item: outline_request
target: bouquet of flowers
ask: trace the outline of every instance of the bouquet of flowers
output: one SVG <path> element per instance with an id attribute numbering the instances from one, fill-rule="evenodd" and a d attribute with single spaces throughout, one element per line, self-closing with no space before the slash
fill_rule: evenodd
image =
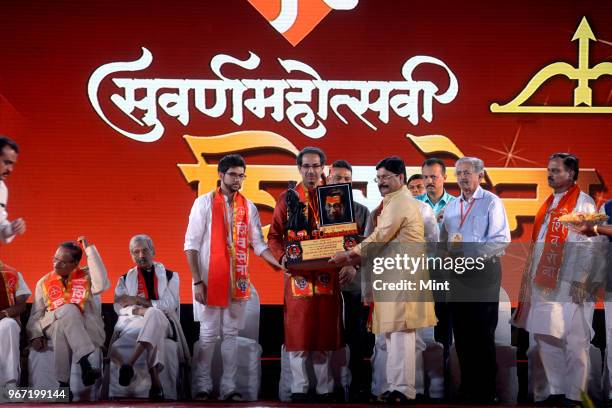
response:
<path id="1" fill-rule="evenodd" d="M 593 225 L 601 225 L 607 220 L 608 216 L 600 213 L 573 212 L 559 217 L 559 221 L 568 227 L 573 226 L 578 226 L 586 224 Z"/>

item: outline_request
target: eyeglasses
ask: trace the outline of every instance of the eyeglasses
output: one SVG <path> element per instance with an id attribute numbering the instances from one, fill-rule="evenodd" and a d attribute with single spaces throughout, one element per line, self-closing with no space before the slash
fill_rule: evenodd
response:
<path id="1" fill-rule="evenodd" d="M 391 175 L 386 175 L 378 176 L 374 178 L 374 182 L 377 183 L 384 182 L 388 180 L 392 177 L 395 177 L 400 175 L 398 174 L 395 174 Z"/>
<path id="2" fill-rule="evenodd" d="M 229 176 L 234 179 L 244 180 L 247 177 L 246 174 L 243 173 L 239 174 L 234 172 L 227 172 L 229 173 L 224 173 L 224 174 Z"/>
<path id="3" fill-rule="evenodd" d="M 317 170 L 323 167 L 321 164 L 315 164 L 311 165 L 307 164 L 303 164 L 305 165 L 301 165 L 300 167 L 308 172 L 310 170 Z"/>

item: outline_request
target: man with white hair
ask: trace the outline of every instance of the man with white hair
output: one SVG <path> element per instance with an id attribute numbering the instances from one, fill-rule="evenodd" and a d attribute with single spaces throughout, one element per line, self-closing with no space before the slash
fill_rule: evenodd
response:
<path id="1" fill-rule="evenodd" d="M 164 400 L 164 395 L 159 375 L 166 361 L 165 348 L 165 339 L 176 331 L 181 330 L 176 313 L 180 304 L 179 295 L 179 274 L 168 269 L 161 263 L 154 261 L 155 250 L 152 240 L 149 236 L 141 234 L 132 237 L 129 244 L 130 253 L 136 265 L 124 275 L 120 277 L 115 290 L 115 301 L 114 308 L 119 317 L 115 329 L 116 334 L 122 337 L 129 336 L 133 338 L 135 343 L 134 351 L 130 357 L 120 368 L 119 385 L 128 386 L 134 375 L 133 366 L 145 350 L 147 351 L 147 362 L 151 379 L 151 388 L 149 394 L 150 400 Z"/>
<path id="2" fill-rule="evenodd" d="M 497 326 L 501 275 L 500 257 L 511 239 L 506 213 L 501 199 L 493 193 L 484 190 L 480 185 L 484 177 L 484 164 L 482 160 L 474 157 L 465 157 L 457 160 L 455 169 L 458 184 L 461 190 L 461 196 L 448 203 L 445 209 L 440 242 L 448 242 L 448 247 L 456 257 L 482 258 L 484 266 L 481 270 L 472 269 L 453 276 L 455 285 L 451 282 L 451 298 L 455 302 L 449 304 L 457 353 L 461 372 L 460 398 L 468 403 L 490 403 L 495 401 L 496 367 L 495 330 Z"/>

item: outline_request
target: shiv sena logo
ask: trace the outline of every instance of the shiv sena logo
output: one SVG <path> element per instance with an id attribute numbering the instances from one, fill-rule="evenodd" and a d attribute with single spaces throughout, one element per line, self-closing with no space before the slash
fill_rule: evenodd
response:
<path id="1" fill-rule="evenodd" d="M 53 301 L 59 299 L 63 295 L 62 291 L 58 288 L 54 286 L 53 286 L 49 288 L 48 295 L 49 299 L 50 299 Z"/>
<path id="2" fill-rule="evenodd" d="M 295 276 L 294 279 L 295 285 L 299 288 L 297 289 L 303 290 L 308 287 L 308 282 L 304 277 L 300 276 Z"/>
<path id="3" fill-rule="evenodd" d="M 279 0 L 275 1 L 265 0 L 248 0 L 251 5 L 290 43 L 295 46 L 313 30 L 331 10 L 353 10 L 357 5 L 360 0 Z"/>
<path id="4" fill-rule="evenodd" d="M 241 278 L 239 279 L 238 279 L 236 283 L 237 287 L 240 291 L 245 292 L 249 286 L 249 282 L 247 279 Z"/>

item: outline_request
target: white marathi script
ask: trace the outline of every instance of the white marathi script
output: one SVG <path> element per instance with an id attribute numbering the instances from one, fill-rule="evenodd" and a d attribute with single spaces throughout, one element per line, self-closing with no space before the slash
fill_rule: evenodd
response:
<path id="1" fill-rule="evenodd" d="M 421 55 L 410 57 L 401 68 L 402 81 L 389 81 L 327 80 L 321 77 L 315 69 L 300 61 L 277 59 L 286 73 L 297 78 L 275 79 L 236 79 L 226 77 L 222 72 L 225 67 L 237 67 L 251 71 L 259 67 L 260 58 L 252 52 L 243 60 L 224 54 L 213 56 L 210 65 L 216 79 L 129 78 L 117 73 L 142 71 L 151 65 L 154 58 L 148 49 L 142 47 L 142 55 L 138 60 L 129 62 L 112 62 L 101 66 L 94 71 L 88 82 L 88 97 L 95 111 L 105 123 L 122 135 L 141 142 L 154 142 L 163 136 L 165 128 L 159 116 L 161 111 L 177 120 L 184 126 L 188 125 L 192 112 L 196 111 L 207 117 L 219 118 L 227 114 L 230 120 L 237 125 L 243 125 L 245 110 L 260 119 L 269 117 L 278 122 L 285 120 L 307 137 L 315 139 L 323 137 L 327 131 L 325 122 L 331 114 L 347 125 L 350 117 L 355 117 L 372 129 L 378 130 L 372 118 L 377 117 L 379 122 L 387 124 L 392 114 L 408 120 L 415 127 L 421 118 L 428 122 L 433 121 L 433 101 L 443 104 L 452 103 L 458 92 L 458 82 L 456 76 L 444 62 L 434 57 Z M 110 79 L 119 92 L 110 95 L 110 102 L 137 125 L 145 129 L 138 133 L 133 133 L 110 120 L 99 101 L 99 91 L 102 81 Z M 434 82 L 413 79 L 413 72 L 423 64 L 432 64 L 441 67 L 448 76 L 448 87 L 442 92 Z"/>

